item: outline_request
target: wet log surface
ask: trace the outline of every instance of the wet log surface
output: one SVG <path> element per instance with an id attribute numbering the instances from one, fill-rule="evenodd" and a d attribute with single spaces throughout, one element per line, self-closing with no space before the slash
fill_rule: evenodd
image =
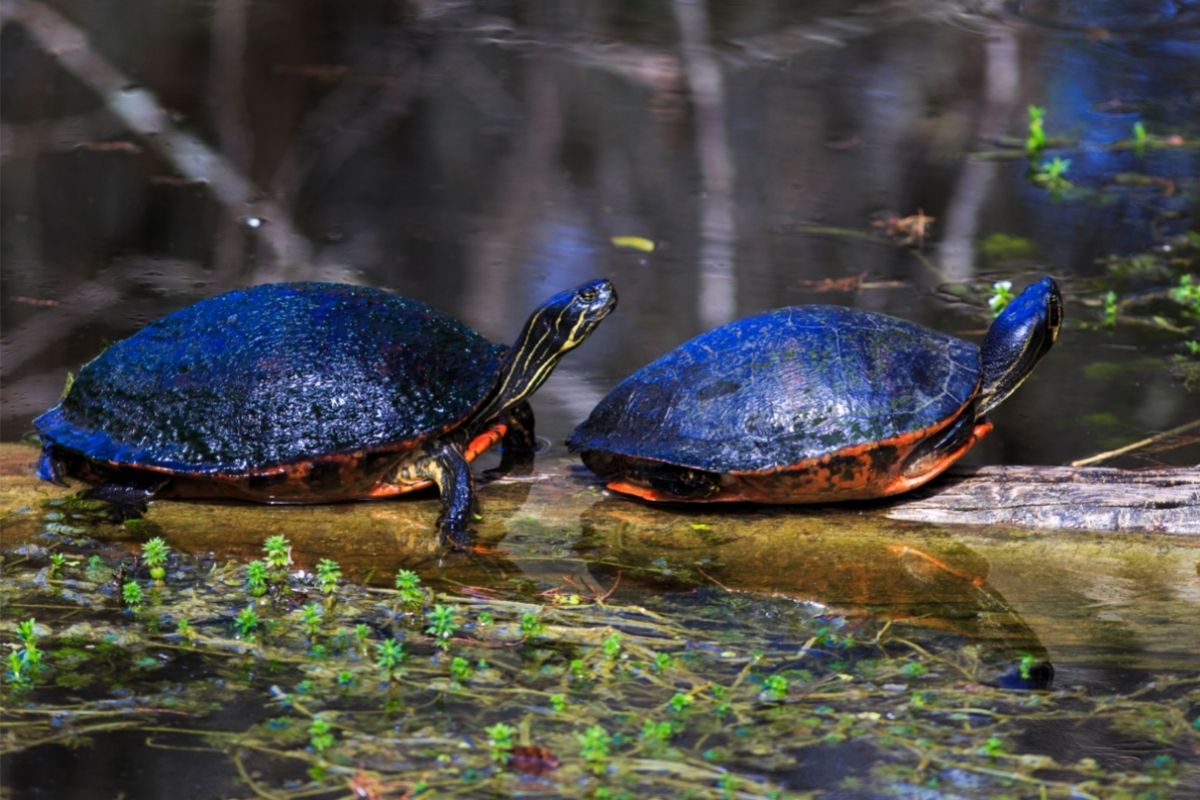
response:
<path id="1" fill-rule="evenodd" d="M 886 509 L 888 518 L 949 524 L 979 524 L 1094 531 L 1144 531 L 1200 535 L 1200 467 L 1139 470 L 1045 466 L 954 467 L 946 475 Z"/>

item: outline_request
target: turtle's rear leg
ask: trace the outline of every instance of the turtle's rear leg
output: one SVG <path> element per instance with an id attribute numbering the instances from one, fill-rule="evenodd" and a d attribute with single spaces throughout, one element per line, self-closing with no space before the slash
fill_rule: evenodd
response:
<path id="1" fill-rule="evenodd" d="M 143 517 L 147 511 L 149 502 L 164 491 L 170 481 L 170 477 L 130 472 L 116 474 L 110 479 L 79 494 L 82 499 L 99 501 L 104 503 L 108 512 L 107 516 L 117 522 Z"/>

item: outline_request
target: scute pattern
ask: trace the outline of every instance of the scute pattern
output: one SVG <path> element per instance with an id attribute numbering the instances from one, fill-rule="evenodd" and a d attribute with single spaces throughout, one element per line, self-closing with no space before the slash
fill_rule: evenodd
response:
<path id="1" fill-rule="evenodd" d="M 493 387 L 503 349 L 453 318 L 425 304 L 371 288 L 327 283 L 266 284 L 219 295 L 164 317 L 107 349 L 82 369 L 64 400 L 34 422 L 45 441 L 98 460 L 181 472 L 238 474 L 342 451 L 383 448 L 428 437 L 463 420 Z"/>
<path id="2" fill-rule="evenodd" d="M 600 451 L 722 473 L 777 470 L 859 444 L 886 440 L 932 426 L 951 417 L 979 390 L 980 352 L 974 344 L 886 315 L 835 306 L 801 306 L 780 309 L 746 318 L 702 334 L 632 374 L 607 395 L 567 442 L 573 451 Z"/>

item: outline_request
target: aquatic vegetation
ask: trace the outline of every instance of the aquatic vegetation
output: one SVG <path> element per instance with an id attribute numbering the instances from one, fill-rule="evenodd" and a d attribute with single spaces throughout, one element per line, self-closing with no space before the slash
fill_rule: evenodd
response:
<path id="1" fill-rule="evenodd" d="M 1055 157 L 1048 160 L 1041 162 L 1031 174 L 1031 181 L 1055 194 L 1060 193 L 1072 187 L 1072 183 L 1066 178 L 1072 160 L 1059 157 Z"/>
<path id="2" fill-rule="evenodd" d="M 1133 141 L 1136 154 L 1141 158 L 1144 154 L 1148 139 L 1147 131 L 1144 124 L 1141 120 L 1137 120 L 1132 127 Z"/>
<path id="3" fill-rule="evenodd" d="M 662 613 L 668 606 L 647 595 L 639 606 L 581 596 L 580 604 L 545 603 L 541 585 L 477 596 L 426 587 L 414 573 L 394 588 L 367 587 L 341 580 L 331 587 L 298 570 L 268 599 L 248 599 L 244 565 L 204 565 L 183 554 L 174 556 L 172 581 L 152 588 L 155 613 L 122 617 L 103 600 L 103 586 L 81 583 L 74 608 L 60 610 L 73 629 L 24 622 L 11 640 L 4 691 L 30 698 L 41 693 L 45 676 L 70 682 L 80 701 L 48 707 L 46 716 L 12 729 L 8 749 L 45 741 L 74 742 L 119 727 L 152 730 L 165 758 L 177 746 L 183 758 L 200 746 L 232 762 L 246 793 L 287 798 L 353 793 L 359 787 L 452 796 L 509 795 L 519 790 L 515 781 L 536 778 L 554 796 L 786 796 L 788 765 L 845 746 L 875 753 L 852 778 L 861 791 L 902 798 L 914 785 L 937 786 L 961 796 L 1106 796 L 1134 788 L 1167 792 L 1180 781 L 1179 761 L 1200 741 L 1200 733 L 1181 698 L 1200 690 L 1195 675 L 1155 675 L 1152 690 L 1119 698 L 1070 688 L 1053 692 L 1013 692 L 993 684 L 978 647 L 891 622 L 804 616 L 791 602 L 714 594 L 694 608 L 695 616 Z M 1113 726 L 1157 748 L 1146 770 L 1057 758 L 1020 735 L 1028 725 Z M 138 714 L 112 707 L 104 688 L 115 674 L 127 683 L 141 672 L 157 676 L 138 688 Z M 201 662 L 217 679 L 164 688 L 156 674 L 176 663 L 190 673 Z M 33 573 L 6 570 L 4 583 L 34 603 L 45 591 Z M 197 720 L 233 701 L 246 711 L 224 718 L 227 729 Z M 1026 652 L 1009 659 L 1028 675 L 1041 665 L 1039 656 Z"/>
<path id="4" fill-rule="evenodd" d="M 337 562 L 330 559 L 321 559 L 316 566 L 316 577 L 321 593 L 327 596 L 335 595 L 340 580 L 342 576 L 340 567 Z"/>
<path id="5" fill-rule="evenodd" d="M 1044 126 L 1046 112 L 1044 108 L 1032 104 L 1027 107 L 1028 119 L 1028 131 L 1025 141 L 1025 150 L 1028 156 L 1032 159 L 1040 155 L 1046 144 L 1046 138 Z"/>
<path id="6" fill-rule="evenodd" d="M 165 578 L 165 567 L 169 551 L 169 547 L 161 537 L 153 537 L 142 544 L 142 562 L 148 569 L 152 580 L 160 581 Z"/>
<path id="7" fill-rule="evenodd" d="M 1184 308 L 1185 312 L 1193 316 L 1200 317 L 1200 281 L 1195 280 L 1191 273 L 1181 275 L 1177 286 L 1171 289 L 1170 297 Z"/>
<path id="8" fill-rule="evenodd" d="M 1118 299 L 1115 291 L 1109 290 L 1105 295 L 1103 299 L 1103 323 L 1105 327 L 1112 328 L 1116 326 L 1118 311 Z"/>
<path id="9" fill-rule="evenodd" d="M 507 764 L 510 760 L 512 751 L 515 745 L 514 736 L 517 730 L 503 722 L 499 722 L 485 729 L 487 734 L 491 760 L 501 765 Z"/>

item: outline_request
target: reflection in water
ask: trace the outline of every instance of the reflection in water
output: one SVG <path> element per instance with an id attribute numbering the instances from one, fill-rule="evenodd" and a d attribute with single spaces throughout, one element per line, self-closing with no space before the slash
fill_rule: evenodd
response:
<path id="1" fill-rule="evenodd" d="M 944 631 L 983 647 L 984 679 L 1015 688 L 1046 688 L 1054 674 L 1045 648 L 1034 631 L 987 581 L 988 561 L 952 538 L 905 538 L 856 530 L 841 532 L 818 525 L 771 526 L 762 532 L 743 525 L 730 525 L 728 535 L 715 531 L 709 524 L 689 525 L 670 514 L 640 507 L 623 500 L 598 501 L 581 516 L 581 537 L 575 549 L 599 584 L 610 585 L 619 574 L 622 581 L 655 592 L 707 587 L 764 597 L 789 597 L 841 615 L 877 617 Z"/>

